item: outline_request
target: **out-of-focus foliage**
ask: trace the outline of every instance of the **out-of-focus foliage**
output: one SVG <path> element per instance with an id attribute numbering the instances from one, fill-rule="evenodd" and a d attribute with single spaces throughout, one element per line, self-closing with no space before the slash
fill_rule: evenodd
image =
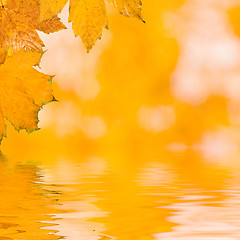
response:
<path id="1" fill-rule="evenodd" d="M 234 31 L 239 37 L 240 35 L 240 25 L 238 24 L 240 20 L 240 6 L 238 6 L 231 8 L 228 12 L 230 21 L 234 29 Z"/>

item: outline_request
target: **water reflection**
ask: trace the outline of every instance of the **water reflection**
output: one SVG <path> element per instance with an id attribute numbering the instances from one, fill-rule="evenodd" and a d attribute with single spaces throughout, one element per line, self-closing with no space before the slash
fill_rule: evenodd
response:
<path id="1" fill-rule="evenodd" d="M 50 205 L 54 205 L 58 204 L 58 192 L 47 190 L 41 181 L 41 176 L 39 175 L 37 167 L 31 164 L 28 164 L 13 166 L 2 155 L 0 158 L 0 240 L 21 240 L 25 239 L 44 240 L 60 239 L 60 236 L 55 235 L 56 231 L 54 230 L 47 230 L 54 224 L 52 223 L 48 224 L 47 221 L 52 221 L 54 218 L 54 214 L 58 212 L 57 210 L 52 208 Z M 43 227 L 47 227 L 48 229 L 43 229 Z"/>
<path id="2" fill-rule="evenodd" d="M 55 236 L 62 236 L 66 239 L 71 240 L 79 239 L 83 240 L 132 239 L 148 240 L 153 239 L 173 239 L 209 240 L 238 239 L 240 230 L 239 211 L 239 190 L 238 183 L 240 174 L 236 171 L 218 166 L 219 165 L 204 161 L 193 151 L 189 150 L 177 155 L 170 152 L 164 152 L 163 158 L 142 160 L 138 162 L 126 159 L 120 162 L 98 157 L 89 157 L 81 160 L 61 159 L 52 166 L 41 166 L 41 173 L 46 186 L 51 191 L 61 192 L 58 197 L 60 204 L 53 207 L 57 210 L 54 221 L 47 221 L 56 225 L 47 228 L 57 232 Z"/>
<path id="3" fill-rule="evenodd" d="M 136 162 L 126 157 L 122 162 L 100 157 L 93 156 L 80 159 L 73 159 L 61 158 L 52 165 L 44 165 L 44 161 L 37 167 L 33 164 L 11 164 L 12 161 L 1 158 L 0 165 L 0 239 L 34 240 L 57 239 L 63 238 L 69 240 L 102 240 L 119 239 L 128 240 L 132 239 L 149 240 L 158 239 L 175 240 L 210 240 L 239 239 L 240 234 L 240 192 L 239 184 L 240 172 L 203 159 L 195 151 L 187 150 L 177 154 L 167 151 L 162 151 L 160 156 Z"/>

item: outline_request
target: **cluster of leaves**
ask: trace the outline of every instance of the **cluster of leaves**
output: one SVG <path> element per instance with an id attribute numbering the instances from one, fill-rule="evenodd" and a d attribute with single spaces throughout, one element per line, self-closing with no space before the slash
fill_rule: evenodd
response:
<path id="1" fill-rule="evenodd" d="M 12 123 L 16 130 L 25 129 L 28 133 L 38 129 L 38 113 L 43 105 L 54 100 L 51 83 L 52 77 L 39 72 L 32 66 L 38 66 L 42 57 L 44 44 L 38 35 L 37 30 L 49 34 L 66 28 L 57 16 L 68 1 L 66 0 L 0 0 L 0 65 L 0 93 L 1 97 L 0 110 L 0 142 L 6 134 L 6 120 Z M 80 36 L 88 53 L 94 45 L 97 39 L 101 38 L 103 28 L 108 26 L 106 10 L 106 5 L 104 0 L 70 0 L 69 17 L 69 22 L 73 22 L 72 26 L 75 36 Z M 141 0 L 108 0 L 122 15 L 137 17 L 143 21 L 141 14 Z"/>

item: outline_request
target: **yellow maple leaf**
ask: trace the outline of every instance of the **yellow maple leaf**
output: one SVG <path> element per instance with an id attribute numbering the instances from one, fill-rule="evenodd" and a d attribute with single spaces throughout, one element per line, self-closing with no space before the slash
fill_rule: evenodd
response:
<path id="1" fill-rule="evenodd" d="M 41 73 L 32 67 L 39 64 L 42 53 L 20 50 L 15 55 L 6 57 L 5 63 L 0 66 L 0 77 L 1 81 L 0 86 L 0 96 L 1 100 L 0 107 L 0 141 L 6 134 L 6 126 L 5 119 L 12 123 L 16 130 L 25 129 L 28 133 L 38 129 L 38 113 L 43 105 L 53 100 L 51 78 L 51 76 Z"/>
<path id="2" fill-rule="evenodd" d="M 87 0 L 89 1 L 81 0 L 76 1 L 71 1 L 69 16 L 69 21 L 73 22 L 73 30 L 76 36 L 80 36 L 82 40 L 87 51 L 89 52 L 95 43 L 97 39 L 100 39 L 102 35 L 102 29 L 107 26 L 107 19 L 106 8 L 104 0 Z"/>
<path id="3" fill-rule="evenodd" d="M 65 25 L 60 21 L 60 18 L 56 17 L 53 18 L 40 23 L 37 27 L 37 30 L 41 31 L 47 34 L 51 33 L 64 29 L 66 29 Z"/>
<path id="4" fill-rule="evenodd" d="M 115 6 L 122 15 L 130 17 L 136 17 L 143 21 L 144 21 L 142 17 L 141 8 L 142 2 L 139 0 L 108 0 L 109 2 L 110 3 Z"/>
<path id="5" fill-rule="evenodd" d="M 108 22 L 107 17 L 105 0 L 70 0 L 69 17 L 69 22 L 73 22 L 73 29 L 75 36 L 80 36 L 88 53 L 95 44 L 96 40 L 101 38 L 102 34 L 103 28 L 108 26 Z M 126 16 L 137 17 L 143 21 L 141 13 L 141 6 L 142 4 L 140 0 L 107 0 L 117 8 L 120 13 Z M 40 17 L 41 21 L 51 18 L 61 12 L 62 8 L 64 7 L 68 0 L 54 0 L 49 3 L 49 0 L 40 0 Z"/>
<path id="6" fill-rule="evenodd" d="M 54 21 L 46 21 L 45 24 L 40 22 L 40 17 L 39 4 L 37 0 L 6 0 L 5 4 L 0 8 L 0 30 L 1 28 L 0 37 L 0 48 L 2 49 L 0 52 L 0 63 L 3 63 L 6 56 L 6 52 L 10 49 L 13 54 L 23 48 L 26 50 L 32 50 L 41 51 L 44 45 L 38 34 L 35 30 L 40 30 L 46 33 L 57 31 L 66 27 L 61 23 L 59 18 L 54 18 Z M 51 30 L 47 31 L 47 27 L 51 28 Z"/>
<path id="7" fill-rule="evenodd" d="M 66 4 L 68 0 L 51 0 L 51 2 L 48 0 L 42 0 L 38 1 L 40 2 L 40 22 L 47 21 L 45 20 L 51 19 L 55 16 L 60 13 L 63 8 Z"/>

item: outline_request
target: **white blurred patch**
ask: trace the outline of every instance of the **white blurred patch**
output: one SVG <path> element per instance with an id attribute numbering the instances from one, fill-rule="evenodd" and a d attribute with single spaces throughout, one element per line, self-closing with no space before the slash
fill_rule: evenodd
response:
<path id="1" fill-rule="evenodd" d="M 239 143 L 238 145 L 239 140 L 236 134 L 234 134 L 234 129 L 233 129 L 224 128 L 217 131 L 206 132 L 203 136 L 201 141 L 193 146 L 193 150 L 194 149 L 202 154 L 204 158 L 214 162 L 215 161 L 219 162 L 220 161 L 226 161 L 235 154 L 238 153 L 239 149 Z"/>
<path id="2" fill-rule="evenodd" d="M 154 132 L 158 132 L 169 129 L 175 122 L 175 113 L 173 108 L 168 106 L 164 106 L 150 107 L 142 106 L 139 112 L 139 124 L 141 127 L 147 131 Z"/>
<path id="3" fill-rule="evenodd" d="M 178 39 L 180 46 L 180 54 L 176 68 L 171 79 L 171 88 L 174 96 L 181 100 L 194 105 L 199 104 L 205 101 L 209 95 L 214 94 L 240 100 L 240 94 L 238 94 L 240 89 L 240 40 L 234 33 L 227 16 L 227 10 L 235 5 L 240 4 L 239 0 L 189 0 L 180 8 L 176 14 L 167 14 L 165 19 L 167 27 L 174 35 Z"/>
<path id="4" fill-rule="evenodd" d="M 55 104 L 51 104 L 45 107 L 44 111 L 41 111 L 39 115 L 40 121 L 39 127 L 44 128 L 48 128 L 55 127 L 56 135 L 63 137 L 67 135 L 75 134 L 77 132 L 82 131 L 85 135 L 87 137 L 91 139 L 96 139 L 104 136 L 107 130 L 107 127 L 103 119 L 99 116 L 83 116 L 79 107 L 75 104 L 71 102 L 64 102 L 53 105 Z"/>
<path id="5" fill-rule="evenodd" d="M 81 112 L 77 107 L 76 105 L 71 102 L 62 102 L 64 103 L 59 103 L 55 104 L 53 103 L 45 107 L 44 111 L 41 111 L 39 115 L 40 120 L 40 124 L 38 125 L 42 128 L 46 128 L 55 125 L 56 133 L 58 136 L 62 137 L 69 134 L 74 134 L 75 132 L 80 130 L 82 126 L 82 116 Z"/>
<path id="6" fill-rule="evenodd" d="M 101 137 L 105 135 L 106 131 L 107 130 L 106 125 L 104 121 L 101 117 L 97 116 L 92 116 L 94 117 L 84 117 L 82 120 L 82 130 L 87 137 L 91 139 L 96 139 Z"/>

